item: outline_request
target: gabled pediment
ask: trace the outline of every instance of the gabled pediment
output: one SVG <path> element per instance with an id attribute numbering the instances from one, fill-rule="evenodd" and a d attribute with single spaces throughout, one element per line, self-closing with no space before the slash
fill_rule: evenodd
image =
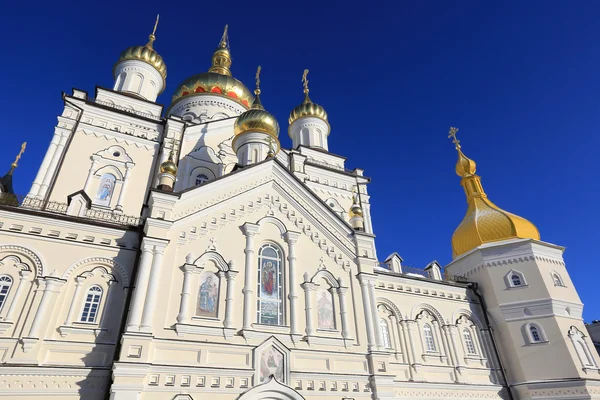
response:
<path id="1" fill-rule="evenodd" d="M 339 265 L 346 267 L 355 257 L 354 231 L 346 223 L 317 196 L 278 162 L 271 160 L 254 166 L 245 168 L 229 175 L 180 194 L 173 206 L 169 219 L 173 221 L 173 230 L 181 229 L 193 222 L 195 226 L 195 234 L 180 236 L 180 244 L 217 229 L 223 225 L 237 221 L 240 225 L 246 222 L 258 223 L 263 217 L 270 217 L 281 220 L 291 230 L 305 234 Z"/>

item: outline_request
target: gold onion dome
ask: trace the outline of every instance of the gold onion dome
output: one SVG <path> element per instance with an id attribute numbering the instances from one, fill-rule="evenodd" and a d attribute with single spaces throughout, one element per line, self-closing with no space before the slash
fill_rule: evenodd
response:
<path id="1" fill-rule="evenodd" d="M 212 57 L 212 65 L 207 72 L 195 75 L 182 82 L 176 89 L 172 98 L 172 104 L 186 96 L 207 93 L 225 96 L 234 100 L 248 108 L 253 101 L 253 97 L 251 91 L 241 82 L 232 76 L 230 68 L 232 62 L 229 48 L 228 31 L 228 27 L 226 26 L 220 42 Z"/>
<path id="2" fill-rule="evenodd" d="M 305 69 L 302 80 L 304 84 L 304 92 L 305 96 L 304 100 L 301 104 L 294 108 L 290 114 L 289 121 L 290 125 L 295 121 L 303 117 L 315 117 L 320 119 L 328 123 L 328 119 L 327 114 L 323 107 L 319 105 L 312 102 L 309 96 L 308 82 L 307 75 L 309 70 Z"/>
<path id="3" fill-rule="evenodd" d="M 171 175 L 176 177 L 178 170 L 178 166 L 174 163 L 173 158 L 174 156 L 173 151 L 171 151 L 168 159 L 160 165 L 160 172 L 163 173 L 167 173 Z"/>
<path id="4" fill-rule="evenodd" d="M 276 140 L 278 140 L 279 130 L 279 125 L 275 117 L 265 110 L 261 102 L 260 97 L 261 92 L 259 86 L 260 81 L 259 77 L 260 71 L 260 66 L 257 72 L 257 87 L 255 91 L 255 98 L 250 110 L 243 112 L 236 120 L 234 127 L 234 133 L 236 138 L 240 135 L 247 132 L 260 132 L 268 134 Z"/>
<path id="5" fill-rule="evenodd" d="M 355 195 L 353 199 L 353 203 L 350 208 L 349 211 L 349 218 L 359 217 L 363 217 L 363 211 L 359 203 L 358 199 L 358 195 Z"/>
<path id="6" fill-rule="evenodd" d="M 453 257 L 455 258 L 483 244 L 510 239 L 531 239 L 540 240 L 540 234 L 535 225 L 526 219 L 501 209 L 489 200 L 481 184 L 481 178 L 476 174 L 476 163 L 465 155 L 461 149 L 460 142 L 456 137 L 457 128 L 451 128 L 450 133 L 458 153 L 458 160 L 456 166 L 456 174 L 462 178 L 461 182 L 467 198 L 468 208 L 465 216 L 453 234 L 452 241 Z"/>
<path id="7" fill-rule="evenodd" d="M 159 19 L 158 15 L 157 17 L 153 32 L 149 36 L 149 40 L 147 44 L 143 46 L 133 46 L 126 49 L 122 52 L 118 60 L 115 64 L 115 67 L 123 61 L 130 60 L 138 60 L 147 63 L 156 69 L 163 78 L 163 91 L 166 85 L 167 68 L 161 56 L 153 49 L 153 44 L 156 39 L 155 34 Z M 113 67 L 113 76 L 115 71 Z"/>

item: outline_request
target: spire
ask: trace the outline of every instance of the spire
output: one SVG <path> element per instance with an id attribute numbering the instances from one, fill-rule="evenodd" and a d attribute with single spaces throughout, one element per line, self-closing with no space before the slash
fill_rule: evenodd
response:
<path id="1" fill-rule="evenodd" d="M 156 39 L 156 37 L 155 35 L 159 21 L 159 14 L 157 14 L 156 21 L 152 32 L 149 36 L 149 40 L 145 47 L 147 47 L 151 49 L 153 49 L 153 44 Z"/>
<path id="2" fill-rule="evenodd" d="M 0 179 L 0 193 L 8 193 L 13 194 L 12 176 L 14 171 L 17 167 L 18 163 L 24 152 L 26 148 L 27 143 L 25 142 L 21 145 L 21 149 L 11 166 L 10 170 Z M 3 198 L 0 203 L 6 204 Z"/>
<path id="3" fill-rule="evenodd" d="M 536 227 L 530 221 L 501 209 L 489 200 L 481 184 L 481 179 L 476 173 L 476 163 L 464 154 L 459 141 L 456 136 L 458 128 L 450 127 L 449 135 L 458 153 L 458 160 L 455 168 L 457 175 L 461 177 L 461 184 L 465 192 L 468 206 L 466 214 L 461 223 L 454 232 L 452 239 L 453 257 L 456 257 L 473 249 L 485 243 L 494 242 L 510 239 L 525 238 L 540 240 L 540 235 Z"/>
<path id="4" fill-rule="evenodd" d="M 264 110 L 264 108 L 260 99 L 261 90 L 260 89 L 260 80 L 261 66 L 258 66 L 257 71 L 255 76 L 256 84 L 256 88 L 254 91 L 255 95 L 255 99 L 251 107 L 253 109 L 257 109 Z"/>
<path id="5" fill-rule="evenodd" d="M 229 47 L 228 30 L 228 25 L 226 25 L 221 39 L 218 47 L 215 51 L 212 57 L 212 65 L 208 72 L 211 72 L 223 75 L 232 76 L 230 69 L 231 63 L 231 59 Z"/>

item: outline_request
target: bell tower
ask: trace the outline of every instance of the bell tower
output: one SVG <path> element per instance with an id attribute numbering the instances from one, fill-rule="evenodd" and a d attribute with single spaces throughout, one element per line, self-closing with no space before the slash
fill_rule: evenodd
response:
<path id="1" fill-rule="evenodd" d="M 458 129 L 451 128 L 450 135 L 458 153 L 456 168 L 467 197 L 467 213 L 452 237 L 453 261 L 445 268 L 449 274 L 465 277 L 476 284 L 475 290 L 482 298 L 489 317 L 492 330 L 507 376 L 509 388 L 518 399 L 544 399 L 559 392 L 588 394 L 581 399 L 597 399 L 597 387 L 593 381 L 600 379 L 600 361 L 587 335 L 582 318 L 583 305 L 568 274 L 562 254 L 565 248 L 541 241 L 537 227 L 527 220 L 501 209 L 489 200 L 477 175 L 475 162 L 464 155 L 456 135 Z M 549 354 L 560 363 L 548 359 Z"/>

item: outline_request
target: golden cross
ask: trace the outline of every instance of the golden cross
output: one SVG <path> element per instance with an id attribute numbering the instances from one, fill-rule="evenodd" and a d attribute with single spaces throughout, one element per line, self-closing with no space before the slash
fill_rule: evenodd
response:
<path id="1" fill-rule="evenodd" d="M 260 84 L 260 80 L 261 66 L 258 66 L 255 78 L 256 80 L 256 88 L 259 89 Z"/>
<path id="2" fill-rule="evenodd" d="M 453 140 L 452 142 L 454 143 L 457 150 L 461 148 L 460 143 L 461 142 L 457 139 L 456 135 L 459 129 L 454 127 L 450 127 L 449 134 L 448 138 L 453 138 Z"/>
<path id="3" fill-rule="evenodd" d="M 304 92 L 307 93 L 309 89 L 308 88 L 308 82 L 307 76 L 309 72 L 309 70 L 307 69 L 305 69 L 302 77 L 302 81 L 304 86 Z"/>
<path id="4" fill-rule="evenodd" d="M 156 20 L 152 34 L 154 36 L 156 32 L 157 27 L 159 22 L 159 14 L 157 14 Z"/>
<path id="5" fill-rule="evenodd" d="M 22 156 L 26 148 L 27 143 L 25 142 L 24 142 L 21 147 L 21 149 L 19 153 L 16 157 L 14 162 L 12 163 L 12 167 L 16 168 L 18 164 L 18 162 Z"/>

